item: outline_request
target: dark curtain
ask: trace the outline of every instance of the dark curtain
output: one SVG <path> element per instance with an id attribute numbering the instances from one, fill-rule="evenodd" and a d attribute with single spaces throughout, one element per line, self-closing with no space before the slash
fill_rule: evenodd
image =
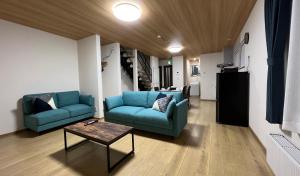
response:
<path id="1" fill-rule="evenodd" d="M 284 55 L 286 43 L 289 37 L 290 25 L 291 14 L 292 0 L 265 0 L 265 23 L 266 37 L 268 57 L 267 61 L 268 65 L 267 91 L 267 103 L 266 118 L 268 122 L 273 123 L 281 124 L 282 122 L 283 111 L 284 101 Z"/>

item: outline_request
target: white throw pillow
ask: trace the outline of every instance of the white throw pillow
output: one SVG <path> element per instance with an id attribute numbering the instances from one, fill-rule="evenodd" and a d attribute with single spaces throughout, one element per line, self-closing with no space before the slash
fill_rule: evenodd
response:
<path id="1" fill-rule="evenodd" d="M 52 108 L 53 109 L 57 109 L 57 108 L 54 102 L 53 97 L 51 97 L 51 99 L 47 102 Z"/>

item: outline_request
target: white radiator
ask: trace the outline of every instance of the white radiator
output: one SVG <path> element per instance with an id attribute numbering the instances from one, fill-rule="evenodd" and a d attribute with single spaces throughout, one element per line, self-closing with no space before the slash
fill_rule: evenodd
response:
<path id="1" fill-rule="evenodd" d="M 300 176 L 300 149 L 298 148 L 282 135 L 276 134 L 270 134 L 271 138 L 271 141 L 269 146 L 268 144 L 267 153 L 267 161 L 269 165 L 273 171 L 276 176 Z"/>

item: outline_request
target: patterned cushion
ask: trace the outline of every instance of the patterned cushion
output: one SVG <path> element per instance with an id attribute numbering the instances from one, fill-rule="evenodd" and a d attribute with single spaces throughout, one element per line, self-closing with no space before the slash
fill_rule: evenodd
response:
<path id="1" fill-rule="evenodd" d="M 163 98 L 161 98 L 155 101 L 153 105 L 152 109 L 162 112 L 166 112 L 169 102 L 172 100 L 173 96 L 171 95 L 169 96 L 167 96 Z"/>
<path id="2" fill-rule="evenodd" d="M 166 97 L 167 97 L 167 95 L 162 93 L 159 93 L 157 96 L 156 100 Z"/>

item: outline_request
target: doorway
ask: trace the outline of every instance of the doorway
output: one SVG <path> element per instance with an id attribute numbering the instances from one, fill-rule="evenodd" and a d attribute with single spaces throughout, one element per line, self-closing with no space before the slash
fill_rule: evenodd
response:
<path id="1" fill-rule="evenodd" d="M 161 87 L 167 88 L 172 86 L 173 85 L 173 81 L 172 77 L 173 79 L 172 70 L 172 65 L 165 65 L 167 66 L 163 66 L 163 80 L 164 78 L 163 82 L 163 86 Z"/>

